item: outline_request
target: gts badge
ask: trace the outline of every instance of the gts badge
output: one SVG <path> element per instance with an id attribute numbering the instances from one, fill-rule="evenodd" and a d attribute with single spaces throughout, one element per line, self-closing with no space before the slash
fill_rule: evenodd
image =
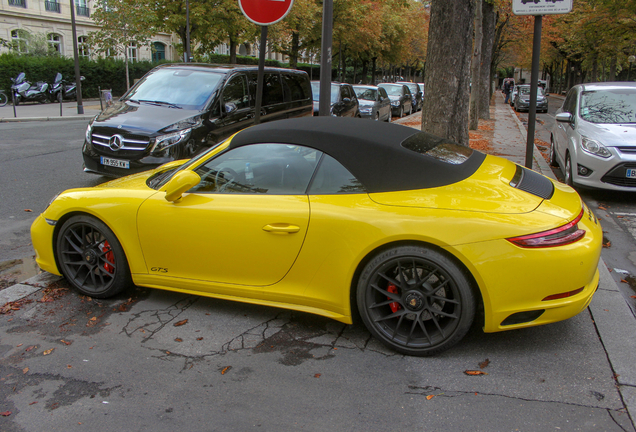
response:
<path id="1" fill-rule="evenodd" d="M 153 272 L 164 273 L 168 273 L 168 269 L 167 268 L 157 267 L 152 267 L 151 270 Z"/>

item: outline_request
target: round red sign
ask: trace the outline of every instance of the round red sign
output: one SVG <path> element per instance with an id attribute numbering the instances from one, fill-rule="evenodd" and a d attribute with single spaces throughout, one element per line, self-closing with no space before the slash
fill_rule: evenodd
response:
<path id="1" fill-rule="evenodd" d="M 243 13 L 249 20 L 258 25 L 265 26 L 271 25 L 283 19 L 289 12 L 293 4 L 293 0 L 239 0 L 240 7 Z"/>

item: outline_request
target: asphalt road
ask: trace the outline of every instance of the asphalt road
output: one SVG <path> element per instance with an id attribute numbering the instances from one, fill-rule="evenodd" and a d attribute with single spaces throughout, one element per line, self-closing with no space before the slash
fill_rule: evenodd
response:
<path id="1" fill-rule="evenodd" d="M 229 430 L 384 431 L 394 429 L 473 431 L 635 431 L 619 394 L 611 367 L 588 310 L 565 322 L 522 330 L 485 335 L 476 324 L 458 346 L 434 358 L 414 358 L 395 354 L 381 346 L 359 325 L 348 326 L 314 315 L 149 289 L 137 289 L 114 299 L 99 301 L 77 295 L 61 280 L 51 290 L 30 295 L 20 309 L 0 318 L 0 431 L 64 430 L 141 431 L 224 431 Z M 80 149 L 85 122 L 36 123 L 0 125 L 0 230 L 0 257 L 29 254 L 28 225 L 54 194 L 67 187 L 91 186 L 105 179 L 82 173 Z M 484 375 L 466 375 L 467 370 L 482 371 Z"/>

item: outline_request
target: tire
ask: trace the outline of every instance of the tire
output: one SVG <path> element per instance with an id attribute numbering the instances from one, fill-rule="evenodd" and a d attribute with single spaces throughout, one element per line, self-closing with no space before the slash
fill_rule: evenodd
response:
<path id="1" fill-rule="evenodd" d="M 405 107 L 401 106 L 400 105 L 399 118 L 403 118 L 404 116 L 404 108 Z"/>
<path id="2" fill-rule="evenodd" d="M 379 112 L 375 112 L 373 119 L 375 121 L 379 121 Z"/>
<path id="3" fill-rule="evenodd" d="M 557 161 L 555 145 L 553 136 L 551 136 L 549 158 L 550 165 L 553 167 L 558 167 L 558 161 Z"/>
<path id="4" fill-rule="evenodd" d="M 124 251 L 114 233 L 101 221 L 90 216 L 81 215 L 71 217 L 62 225 L 56 240 L 56 250 L 58 267 L 70 284 L 82 294 L 97 298 L 106 298 L 114 296 L 132 284 L 130 272 Z"/>
<path id="5" fill-rule="evenodd" d="M 0 93 L 0 107 L 6 106 L 6 105 L 8 102 L 8 98 L 6 94 L 4 93 Z"/>
<path id="6" fill-rule="evenodd" d="M 404 354 L 418 356 L 428 356 L 437 354 L 448 349 L 460 341 L 470 329 L 475 316 L 476 302 L 470 282 L 464 271 L 446 255 L 431 248 L 415 246 L 400 246 L 379 253 L 366 265 L 358 281 L 356 295 L 359 313 L 365 325 L 372 335 L 391 349 Z"/>
<path id="7" fill-rule="evenodd" d="M 392 121 L 392 112 L 393 111 L 389 110 L 389 113 L 386 121 L 389 123 L 393 122 Z"/>
<path id="8" fill-rule="evenodd" d="M 408 114 L 409 116 L 412 115 L 413 111 L 413 107 L 412 104 L 409 110 L 409 114 Z"/>
<path id="9" fill-rule="evenodd" d="M 568 185 L 572 187 L 574 187 L 574 185 L 572 173 L 572 167 L 571 158 L 569 153 L 566 154 L 565 169 L 564 175 L 565 177 L 564 182 Z"/>

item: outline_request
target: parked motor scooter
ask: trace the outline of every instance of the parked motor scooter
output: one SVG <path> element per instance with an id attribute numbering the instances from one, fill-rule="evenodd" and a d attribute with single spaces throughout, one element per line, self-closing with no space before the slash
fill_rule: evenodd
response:
<path id="1" fill-rule="evenodd" d="M 23 72 L 18 75 L 17 79 L 11 78 L 13 84 L 11 87 L 15 100 L 15 104 L 17 105 L 21 102 L 32 101 L 37 101 L 41 103 L 47 102 L 49 85 L 45 82 L 37 82 L 35 86 L 34 86 L 29 82 L 25 80 L 25 73 Z"/>
<path id="2" fill-rule="evenodd" d="M 54 81 L 49 91 L 49 99 L 52 101 L 59 101 L 60 97 L 67 100 L 72 99 L 74 100 L 77 99 L 77 87 L 75 82 L 70 83 L 63 79 L 62 73 L 57 73 Z M 83 75 L 80 78 L 81 82 L 85 79 Z"/>

